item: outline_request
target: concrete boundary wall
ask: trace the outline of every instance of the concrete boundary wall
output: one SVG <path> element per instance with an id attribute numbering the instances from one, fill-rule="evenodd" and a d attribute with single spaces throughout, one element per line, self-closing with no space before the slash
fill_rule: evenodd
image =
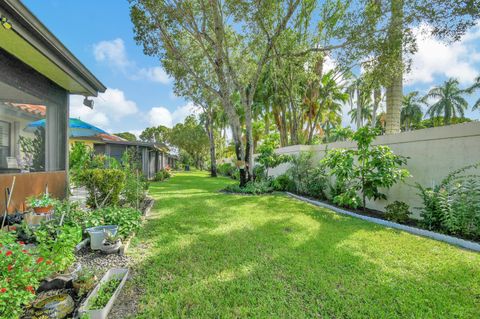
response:
<path id="1" fill-rule="evenodd" d="M 394 185 L 391 189 L 385 191 L 388 200 L 369 201 L 366 207 L 382 211 L 386 205 L 396 200 L 403 201 L 410 205 L 415 217 L 419 216 L 418 208 L 423 204 L 414 185 L 418 183 L 425 186 L 432 186 L 437 184 L 447 175 L 454 170 L 480 161 L 480 121 L 453 125 L 419 130 L 391 135 L 378 136 L 373 144 L 390 146 L 394 153 L 405 156 L 409 158 L 406 168 L 410 171 L 411 175 L 404 183 Z M 277 149 L 277 153 L 295 155 L 303 151 L 312 151 L 314 155 L 314 161 L 317 162 L 325 156 L 327 150 L 337 148 L 355 148 L 355 144 L 350 142 L 335 142 L 335 143 L 315 145 L 295 145 Z M 290 164 L 286 163 L 270 170 L 269 175 L 274 176 L 282 174 L 287 170 Z"/>

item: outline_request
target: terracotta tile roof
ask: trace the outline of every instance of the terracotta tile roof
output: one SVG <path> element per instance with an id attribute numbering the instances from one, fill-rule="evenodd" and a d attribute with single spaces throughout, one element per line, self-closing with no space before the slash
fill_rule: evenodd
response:
<path id="1" fill-rule="evenodd" d="M 45 117 L 46 115 L 46 106 L 40 105 L 27 104 L 9 103 L 12 107 L 19 109 L 24 112 L 39 116 Z"/>
<path id="2" fill-rule="evenodd" d="M 126 141 L 126 140 L 122 138 L 115 135 L 101 133 L 96 135 L 97 136 L 104 140 L 111 141 Z"/>

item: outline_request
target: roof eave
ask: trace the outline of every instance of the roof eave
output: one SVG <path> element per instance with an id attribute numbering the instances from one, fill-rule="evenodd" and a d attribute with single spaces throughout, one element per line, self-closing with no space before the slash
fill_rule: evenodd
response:
<path id="1" fill-rule="evenodd" d="M 106 88 L 61 42 L 19 1 L 17 0 L 0 0 L 0 4 L 8 13 L 15 22 L 15 31 L 32 45 L 39 51 L 50 59 L 60 68 L 64 71 L 69 74 L 85 88 L 85 92 L 69 92 L 73 94 L 81 94 L 93 96 L 97 96 L 98 92 L 105 92 Z"/>

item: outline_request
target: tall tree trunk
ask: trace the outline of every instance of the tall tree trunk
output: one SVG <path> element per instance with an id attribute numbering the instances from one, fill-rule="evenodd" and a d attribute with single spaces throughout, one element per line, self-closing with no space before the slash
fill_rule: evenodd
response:
<path id="1" fill-rule="evenodd" d="M 387 106 L 386 113 L 386 134 L 394 134 L 400 132 L 400 118 L 403 95 L 403 56 L 402 52 L 403 48 L 403 0 L 391 0 L 391 18 L 389 30 L 389 45 L 393 53 L 393 62 L 392 68 L 394 71 L 388 84 L 386 92 L 386 102 Z"/>
<path id="2" fill-rule="evenodd" d="M 356 118 L 356 122 L 357 130 L 361 128 L 363 126 L 362 111 L 362 105 L 363 107 L 362 98 L 362 93 L 360 89 L 361 88 L 357 88 L 357 94 L 356 92 L 357 97 L 357 101 Z"/>
<path id="3" fill-rule="evenodd" d="M 378 87 L 376 88 L 375 88 L 373 93 L 374 95 L 374 102 L 373 107 L 372 118 L 371 127 L 374 128 L 376 127 L 376 117 L 377 113 L 381 100 L 381 89 L 382 88 Z"/>
<path id="4" fill-rule="evenodd" d="M 210 169 L 211 177 L 217 177 L 216 153 L 215 146 L 214 131 L 213 122 L 211 114 L 207 115 L 206 127 L 208 134 L 210 145 L 210 155 L 211 165 Z"/>

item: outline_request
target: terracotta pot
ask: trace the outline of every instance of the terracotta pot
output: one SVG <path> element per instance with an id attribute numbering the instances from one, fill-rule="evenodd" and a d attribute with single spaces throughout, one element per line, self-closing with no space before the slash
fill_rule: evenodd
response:
<path id="1" fill-rule="evenodd" d="M 33 209 L 36 214 L 50 214 L 52 211 L 53 207 L 51 204 L 50 206 L 44 207 L 34 207 Z"/>

